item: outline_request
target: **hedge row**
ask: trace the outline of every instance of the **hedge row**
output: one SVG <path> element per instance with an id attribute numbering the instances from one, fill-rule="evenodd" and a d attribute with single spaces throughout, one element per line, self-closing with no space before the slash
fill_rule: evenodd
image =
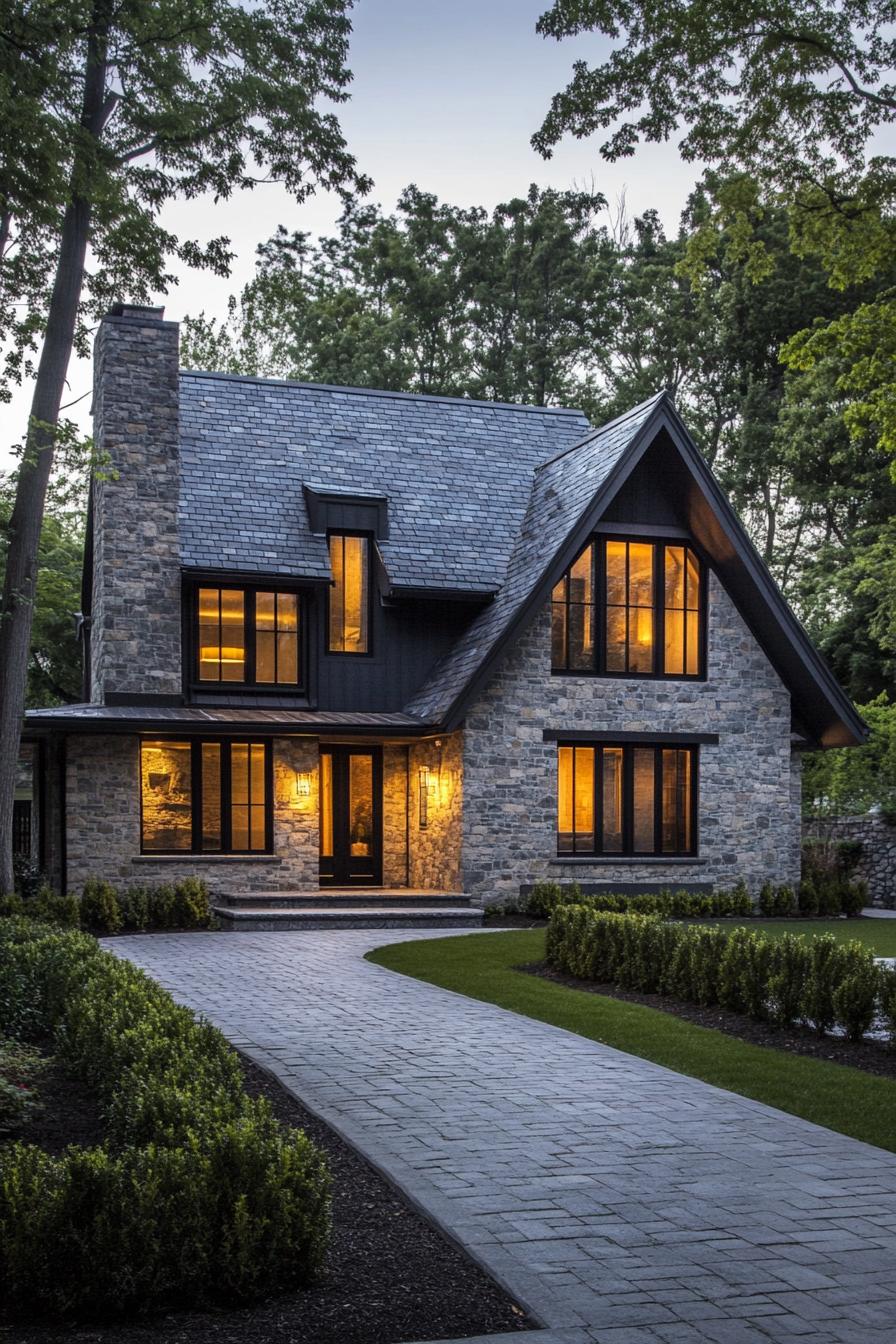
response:
<path id="1" fill-rule="evenodd" d="M 546 953 L 549 964 L 571 976 L 648 993 L 669 995 L 703 1006 L 716 1006 L 786 1026 L 802 1020 L 823 1035 L 837 1025 L 852 1040 L 860 1039 L 878 1015 L 885 1020 L 892 1043 L 896 1044 L 896 971 L 876 964 L 872 950 L 857 941 L 841 944 L 830 933 L 809 939 L 788 933 L 775 939 L 741 926 L 731 929 L 671 923 L 654 916 L 602 913 L 585 906 L 562 905 L 554 910 L 547 930 Z"/>
<path id="2" fill-rule="evenodd" d="M 21 1142 L 0 1149 L 0 1276 L 9 1305 L 69 1318 L 99 1319 L 152 1309 L 240 1303 L 307 1283 L 321 1267 L 329 1229 L 329 1178 L 324 1158 L 301 1131 L 282 1129 L 265 1099 L 250 1099 L 244 1091 L 237 1056 L 217 1030 L 182 1007 L 137 968 L 100 949 L 93 939 L 77 932 L 57 932 L 23 920 L 0 920 L 0 1032 L 21 1039 L 53 1035 L 57 1055 L 96 1089 L 106 1122 L 106 1141 L 92 1150 L 70 1148 L 59 1158 Z"/>
<path id="3" fill-rule="evenodd" d="M 826 885 L 823 900 L 814 882 L 801 883 L 798 892 L 788 885 L 775 886 L 768 882 L 763 886 L 755 906 L 745 883 L 739 883 L 730 891 L 695 893 L 684 890 L 628 895 L 610 893 L 584 895 L 578 883 L 561 884 L 550 882 L 536 883 L 517 908 L 531 917 L 547 918 L 557 906 L 586 904 L 591 909 L 608 913 L 658 915 L 673 919 L 747 917 L 758 913 L 765 917 L 825 916 L 858 915 L 867 901 L 867 887 L 861 880 Z"/>
<path id="4" fill-rule="evenodd" d="M 88 879 L 79 898 L 73 895 L 60 896 L 44 885 L 32 896 L 13 895 L 0 898 L 0 917 L 23 916 L 66 928 L 82 928 L 101 934 L 135 931 L 208 928 L 211 918 L 208 889 L 202 880 L 195 878 L 185 878 L 176 883 L 152 886 L 134 885 L 121 889 L 98 879 Z"/>

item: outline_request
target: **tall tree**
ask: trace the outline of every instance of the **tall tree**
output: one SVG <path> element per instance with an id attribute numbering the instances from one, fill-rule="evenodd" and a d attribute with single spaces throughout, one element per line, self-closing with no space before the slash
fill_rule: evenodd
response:
<path id="1" fill-rule="evenodd" d="M 11 837 L 14 775 L 25 696 L 40 532 L 67 370 L 73 345 L 85 349 L 90 321 L 123 293 L 138 301 L 166 288 L 170 258 L 224 272 L 230 257 L 225 237 L 207 243 L 176 237 L 160 223 L 159 211 L 172 198 L 225 200 L 236 190 L 277 179 L 300 200 L 318 184 L 345 192 L 366 184 L 358 178 L 334 114 L 321 109 L 321 99 L 339 102 L 347 97 L 348 0 L 66 0 L 7 0 L 0 23 L 0 326 L 6 337 L 6 379 L 35 374 L 34 394 L 9 527 L 5 577 L 0 609 L 0 892 L 12 887 Z"/>

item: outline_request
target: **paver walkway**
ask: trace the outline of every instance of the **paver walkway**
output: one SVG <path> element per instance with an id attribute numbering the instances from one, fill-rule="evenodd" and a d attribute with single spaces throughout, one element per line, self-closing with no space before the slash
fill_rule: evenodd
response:
<path id="1" fill-rule="evenodd" d="M 428 935 L 387 931 L 164 935 L 116 939 L 108 946 L 147 969 L 182 1001 L 201 1011 L 369 1156 L 484 1264 L 566 1344 L 687 1344 L 796 1339 L 802 1343 L 896 1341 L 896 1156 L 560 1030 L 401 976 L 362 960 L 369 947 Z"/>

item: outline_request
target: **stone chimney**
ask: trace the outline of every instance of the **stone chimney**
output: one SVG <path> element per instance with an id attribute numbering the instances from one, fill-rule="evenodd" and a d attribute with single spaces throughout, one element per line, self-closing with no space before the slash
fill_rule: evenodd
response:
<path id="1" fill-rule="evenodd" d="M 178 323 L 164 321 L 164 310 L 118 303 L 101 322 L 94 347 L 94 436 L 99 465 L 92 486 L 92 594 L 90 620 L 90 699 L 97 703 L 140 701 L 148 695 L 176 696 L 182 692 L 180 559 L 178 541 L 179 468 Z"/>

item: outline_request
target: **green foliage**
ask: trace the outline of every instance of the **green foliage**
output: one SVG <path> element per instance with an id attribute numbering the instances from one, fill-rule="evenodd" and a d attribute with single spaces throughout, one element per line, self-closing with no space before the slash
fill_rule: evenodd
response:
<path id="1" fill-rule="evenodd" d="M 880 999 L 881 1013 L 888 1032 L 888 1040 L 891 1049 L 896 1049 L 896 967 L 890 966 L 881 966 L 879 970 L 880 982 Z"/>
<path id="2" fill-rule="evenodd" d="M 42 1108 L 36 1085 L 47 1064 L 45 1057 L 24 1043 L 0 1036 L 0 1136 L 19 1130 L 35 1114 Z"/>
<path id="3" fill-rule="evenodd" d="M 840 943 L 829 934 L 807 940 L 787 932 L 779 939 L 740 926 L 730 929 L 667 923 L 656 916 L 601 912 L 584 905 L 558 904 L 551 915 L 545 944 L 549 964 L 573 976 L 645 992 L 666 994 L 706 1006 L 716 1005 L 759 1021 L 770 1020 L 784 1026 L 804 1019 L 822 1035 L 839 1025 L 850 1040 L 861 1040 L 879 1010 L 889 1022 L 896 1018 L 896 977 L 877 966 L 873 951 L 858 941 Z"/>
<path id="4" fill-rule="evenodd" d="M 46 507 L 38 554 L 38 573 L 28 670 L 27 708 L 59 705 L 81 699 L 81 673 L 82 658 L 73 615 L 80 607 L 84 536 L 84 468 L 76 463 L 72 490 L 53 489 Z M 14 494 L 14 479 L 0 475 L 0 584 L 3 578 Z"/>
<path id="5" fill-rule="evenodd" d="M 870 739 L 864 746 L 806 754 L 803 760 L 803 805 L 805 815 L 812 816 L 865 814 L 874 805 L 896 818 L 896 704 L 884 693 L 871 703 L 857 707 L 871 729 Z"/>
<path id="6" fill-rule="evenodd" d="M 91 878 L 85 883 L 80 900 L 81 921 L 84 927 L 96 932 L 114 934 L 122 928 L 122 914 L 114 887 L 108 882 Z"/>
<path id="7" fill-rule="evenodd" d="M 766 881 L 761 888 L 758 899 L 758 907 L 759 913 L 765 917 L 770 917 L 775 915 L 777 902 L 775 888 L 770 881 Z"/>
<path id="8" fill-rule="evenodd" d="M 745 886 L 741 883 L 732 892 L 696 893 L 683 890 L 627 895 L 608 893 L 583 895 L 578 883 L 564 884 L 546 882 L 535 884 L 522 901 L 522 912 L 535 918 L 547 918 L 557 906 L 568 904 L 583 904 L 592 909 L 615 913 L 632 913 L 663 916 L 675 919 L 745 916 L 753 914 L 753 903 Z"/>
<path id="9" fill-rule="evenodd" d="M 799 886 L 798 895 L 798 908 L 800 915 L 808 917 L 816 916 L 819 912 L 819 897 L 814 878 L 810 876 L 802 879 Z"/>
<path id="10" fill-rule="evenodd" d="M 98 1090 L 108 1125 L 106 1143 L 91 1152 L 73 1148 L 57 1159 L 21 1143 L 0 1152 L 0 1268 L 10 1304 L 82 1320 L 178 1306 L 242 1302 L 307 1283 L 321 1266 L 328 1231 L 328 1176 L 322 1157 L 301 1132 L 280 1129 L 265 1099 L 251 1100 L 243 1091 L 238 1059 L 219 1032 L 181 1007 L 141 971 L 103 952 L 91 938 L 8 921 L 0 931 L 0 1027 L 18 1033 L 53 1031 L 61 1058 Z"/>

